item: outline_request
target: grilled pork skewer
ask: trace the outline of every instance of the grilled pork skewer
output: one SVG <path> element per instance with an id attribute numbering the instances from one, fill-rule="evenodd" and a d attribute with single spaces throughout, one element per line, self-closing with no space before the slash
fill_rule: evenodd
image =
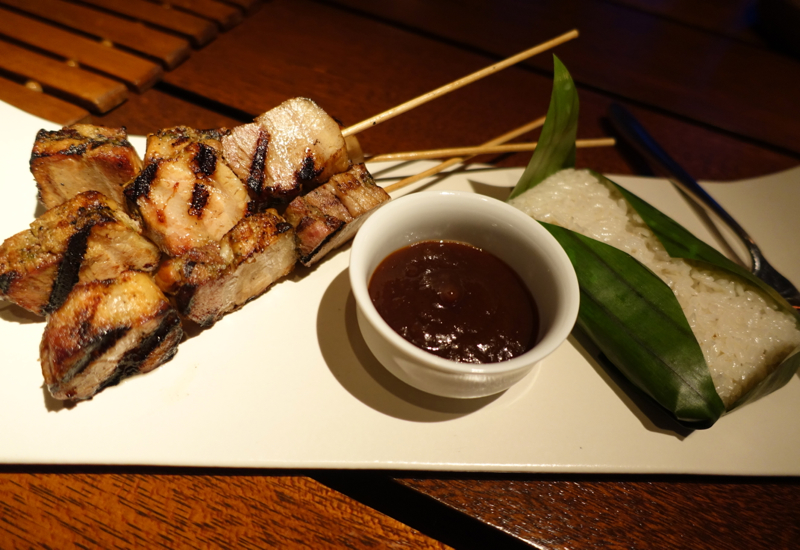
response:
<path id="1" fill-rule="evenodd" d="M 163 130 L 148 136 L 144 171 L 124 192 L 142 216 L 146 235 L 154 240 L 168 256 L 160 267 L 156 280 L 160 288 L 169 295 L 183 316 L 203 326 L 211 326 L 223 316 L 265 292 L 273 283 L 291 271 L 297 260 L 292 227 L 273 210 L 252 213 L 247 188 L 230 169 L 220 154 L 220 140 L 227 135 L 227 130 L 201 130 L 180 127 Z"/>
<path id="2" fill-rule="evenodd" d="M 171 297 L 182 315 L 203 326 L 211 326 L 224 315 L 237 309 L 266 291 L 270 286 L 293 270 L 297 260 L 297 254 L 292 227 L 278 215 L 274 208 L 243 218 L 220 242 L 194 249 L 182 256 L 164 261 L 156 274 L 156 283 Z"/>
<path id="3" fill-rule="evenodd" d="M 138 208 L 148 237 L 152 238 L 169 257 L 159 269 L 156 282 L 171 298 L 182 315 L 206 327 L 266 291 L 272 284 L 292 271 L 298 259 L 293 227 L 271 208 L 261 212 L 269 204 L 284 206 L 289 199 L 326 181 L 345 176 L 337 185 L 324 189 L 338 205 L 342 226 L 356 228 L 354 220 L 389 195 L 376 193 L 377 187 L 362 164 L 350 172 L 349 150 L 360 151 L 356 139 L 346 144 L 336 121 L 310 100 L 298 98 L 286 102 L 262 115 L 253 123 L 227 130 L 201 131 L 183 127 L 164 130 L 148 137 L 144 171 L 126 189 L 125 194 Z M 216 205 L 198 200 L 199 191 L 213 188 L 226 191 Z M 240 177 L 239 184 L 245 186 L 254 202 L 248 205 L 227 174 L 228 166 Z M 328 239 L 325 251 L 346 240 L 347 231 L 337 231 L 342 240 Z M 216 177 L 223 185 L 211 186 L 203 178 Z M 225 161 L 217 153 L 220 141 Z M 318 250 L 313 256 L 317 259 L 325 255 Z M 358 204 L 371 201 L 369 209 Z"/>
<path id="4" fill-rule="evenodd" d="M 252 299 L 293 268 L 297 255 L 292 225 L 283 221 L 270 207 L 280 207 L 332 180 L 330 184 L 296 205 L 295 226 L 310 228 L 300 236 L 306 262 L 311 263 L 351 235 L 368 213 L 388 199 L 361 164 L 352 170 L 348 152 L 357 150 L 357 142 L 347 144 L 338 124 L 308 99 L 295 98 L 262 115 L 253 123 L 216 136 L 197 136 L 186 130 L 158 132 L 147 167 L 126 190 L 125 196 L 140 211 L 149 232 L 172 257 L 159 269 L 158 280 L 193 318 L 207 324 Z M 0 290 L 5 296 L 22 275 L 30 275 L 42 295 L 54 265 L 58 265 L 46 306 L 38 307 L 50 316 L 40 348 L 43 375 L 52 394 L 61 399 L 85 399 L 132 372 L 146 372 L 172 357 L 183 334 L 177 313 L 168 305 L 148 274 L 126 270 L 118 278 L 74 284 L 81 276 L 61 277 L 62 264 L 75 273 L 75 261 L 37 262 L 44 240 L 33 232 L 12 237 L 7 257 L 0 256 Z M 343 131 L 348 137 L 423 102 L 525 57 L 521 54 Z M 218 159 L 219 145 L 227 160 L 255 201 L 237 213 L 237 195 Z M 99 220 L 69 237 L 61 255 L 78 255 L 84 264 L 93 227 L 107 224 Z M 44 147 L 31 158 L 31 167 L 46 188 L 64 184 L 44 171 L 58 159 L 38 162 L 51 153 Z M 14 247 L 33 250 L 33 260 L 13 252 Z M 321 223 L 332 223 L 330 232 L 315 230 Z M 173 232 L 168 231 L 167 220 L 178 223 Z M 57 287 L 66 298 L 52 299 Z M 101 191 L 115 197 L 113 185 Z M 264 271 L 270 275 L 252 283 Z M 347 171 L 337 182 L 333 176 Z M 544 47 L 569 39 L 563 37 Z M 67 147 L 62 156 L 73 154 Z M 79 186 L 72 194 L 85 190 Z"/>
<path id="5" fill-rule="evenodd" d="M 158 248 L 139 234 L 137 226 L 118 204 L 95 191 L 88 191 L 80 194 L 58 207 L 49 210 L 33 222 L 28 229 L 8 238 L 0 247 L 0 297 L 11 301 L 30 311 L 42 315 L 56 311 L 76 283 L 114 278 L 125 270 L 155 271 L 161 258 Z"/>
<path id="6" fill-rule="evenodd" d="M 338 247 L 354 236 L 360 226 L 374 209 L 390 199 L 389 195 L 375 183 L 372 177 L 363 164 L 355 164 L 349 170 L 335 175 L 326 183 L 304 195 L 296 198 L 290 203 L 285 212 L 285 216 L 295 229 L 300 261 L 303 265 L 310 266 L 318 261 L 330 251 Z"/>
<path id="7" fill-rule="evenodd" d="M 126 128 L 110 128 L 85 124 L 76 124 L 57 131 L 40 130 L 36 137 L 30 161 L 31 171 L 37 183 L 39 199 L 47 209 L 54 208 L 84 191 L 99 191 L 119 204 L 124 206 L 123 186 L 135 177 L 142 168 L 142 161 L 127 139 Z"/>
<path id="8" fill-rule="evenodd" d="M 146 154 L 146 158 L 151 159 L 136 179 L 125 188 L 125 195 L 138 211 L 144 226 L 144 234 L 159 246 L 168 256 L 179 256 L 193 249 L 217 242 L 247 214 L 250 200 L 245 186 L 228 167 L 211 140 L 192 140 L 183 136 L 171 141 L 152 139 L 148 140 L 151 145 Z"/>
<path id="9" fill-rule="evenodd" d="M 257 202 L 269 207 L 283 207 L 295 197 L 327 181 L 332 175 L 348 169 L 350 162 L 345 141 L 341 134 L 340 125 L 314 102 L 306 98 L 292 98 L 259 116 L 253 123 L 233 128 L 230 134 L 222 138 L 223 155 L 234 171 L 246 185 Z"/>
<path id="10" fill-rule="evenodd" d="M 148 274 L 128 270 L 115 279 L 91 282 L 77 285 L 61 307 L 49 315 L 40 346 L 40 358 L 43 376 L 49 391 L 57 399 L 87 400 L 104 388 L 134 374 L 149 372 L 173 357 L 183 336 L 180 318 Z"/>

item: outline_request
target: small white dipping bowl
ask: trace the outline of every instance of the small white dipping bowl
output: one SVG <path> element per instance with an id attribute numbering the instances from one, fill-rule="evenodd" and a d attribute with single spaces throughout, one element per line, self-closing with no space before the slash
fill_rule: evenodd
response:
<path id="1" fill-rule="evenodd" d="M 356 302 L 359 327 L 366 343 L 373 354 L 396 377 L 415 388 L 437 395 L 454 398 L 474 398 L 492 395 L 507 389 L 521 379 L 565 341 L 576 321 L 579 305 L 579 289 L 576 274 L 565 252 L 554 238 L 536 221 L 504 202 L 472 193 L 456 192 L 421 192 L 394 199 L 374 212 L 360 229 L 352 245 L 349 270 L 350 283 Z M 538 307 L 540 329 L 537 343 L 531 350 L 508 361 L 483 364 L 461 363 L 442 358 L 416 347 L 393 330 L 384 320 L 374 306 L 368 292 L 369 280 L 377 267 L 391 252 L 423 240 L 447 240 L 468 243 L 493 254 L 507 263 L 524 280 Z"/>

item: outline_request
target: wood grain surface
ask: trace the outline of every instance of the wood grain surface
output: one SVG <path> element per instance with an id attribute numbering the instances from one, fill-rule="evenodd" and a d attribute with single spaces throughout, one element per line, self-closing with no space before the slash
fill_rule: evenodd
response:
<path id="1" fill-rule="evenodd" d="M 34 16 L 39 18 L 113 44 L 119 45 L 159 61 L 167 68 L 175 67 L 190 56 L 191 48 L 188 40 L 145 26 L 133 20 L 121 18 L 112 14 L 77 4 L 69 3 L 62 0 L 0 0 L 0 4 Z"/>
<path id="2" fill-rule="evenodd" d="M 621 548 L 698 549 L 753 548 L 792 549 L 800 540 L 800 486 L 797 479 L 763 480 L 728 478 L 605 478 L 601 476 L 565 479 L 555 476 L 521 477 L 492 479 L 459 479 L 403 478 L 400 483 L 431 496 L 440 502 L 498 528 L 520 540 L 534 542 L 541 548 Z M 502 499 L 503 505 L 497 506 L 498 499 Z M 763 513 L 772 510 L 768 517 Z"/>
<path id="3" fill-rule="evenodd" d="M 35 90 L 15 82 L 0 78 L 0 100 L 26 111 L 38 117 L 64 125 L 91 121 L 91 116 L 88 111 L 71 103 Z"/>
<path id="4" fill-rule="evenodd" d="M 240 8 L 214 0 L 170 0 L 169 5 L 173 8 L 177 8 L 215 22 L 222 29 L 226 31 L 242 21 L 243 17 L 243 12 Z"/>
<path id="5" fill-rule="evenodd" d="M 260 7 L 262 0 L 223 0 L 228 4 L 236 6 L 242 9 L 247 13 L 252 13 Z"/>
<path id="6" fill-rule="evenodd" d="M 95 113 L 107 112 L 124 102 L 128 96 L 128 91 L 124 84 L 74 66 L 70 66 L 67 62 L 55 59 L 8 42 L 0 40 L 0 70 L 21 82 L 32 81 L 39 84 L 43 89 L 53 95 L 65 98 Z"/>
<path id="7" fill-rule="evenodd" d="M 48 53 L 77 65 L 92 69 L 123 82 L 136 91 L 141 92 L 151 87 L 161 76 L 163 71 L 160 65 L 129 53 L 37 20 L 30 17 L 0 8 L 0 34 L 16 41 Z"/>
<path id="8" fill-rule="evenodd" d="M 163 82 L 105 113 L 92 115 L 95 123 L 125 127 L 134 135 L 180 124 L 203 128 L 238 125 L 292 96 L 309 96 L 348 126 L 574 27 L 582 37 L 555 50 L 578 82 L 581 104 L 579 138 L 611 136 L 606 114 L 612 101 L 627 105 L 677 160 L 698 178 L 722 181 L 761 176 L 800 165 L 800 61 L 777 49 L 758 31 L 751 0 L 655 3 L 644 0 L 387 1 L 228 0 L 249 16 L 164 75 Z M 800 547 L 800 484 L 797 479 L 660 476 L 511 475 L 336 471 L 247 471 L 38 467 L 0 466 L 0 547 L 335 548 L 723 548 L 788 549 Z M 467 87 L 358 135 L 368 154 L 478 144 L 544 114 L 551 89 L 552 56 L 545 54 Z M 612 174 L 648 174 L 648 169 L 624 144 L 613 148 L 579 150 L 576 164 Z M 524 166 L 529 153 L 475 158 L 500 166 Z M 20 83 L 9 86 L 0 79 L 0 99 L 22 93 Z M 53 0 L 31 0 L 39 6 Z"/>
<path id="9" fill-rule="evenodd" d="M 797 60 L 781 54 L 766 54 L 763 48 L 686 24 L 687 8 L 676 13 L 677 20 L 610 2 L 586 0 L 544 0 L 536 2 L 510 0 L 499 6 L 477 0 L 443 0 L 431 3 L 420 0 L 397 2 L 371 2 L 364 0 L 346 0 L 339 2 L 362 12 L 403 24 L 416 31 L 439 36 L 468 48 L 505 56 L 527 48 L 532 33 L 536 36 L 553 35 L 572 28 L 581 29 L 581 39 L 565 45 L 560 51 L 579 84 L 613 94 L 745 137 L 758 140 L 796 153 L 800 152 L 800 110 L 794 97 L 785 90 L 800 89 L 800 72 Z M 549 59 L 537 56 L 528 63 L 541 69 L 551 68 Z M 728 14 L 751 1 L 716 5 Z"/>
<path id="10" fill-rule="evenodd" d="M 107 11 L 125 16 L 137 21 L 146 23 L 186 37 L 197 47 L 207 44 L 217 36 L 218 28 L 213 22 L 189 13 L 171 9 L 168 3 L 156 4 L 142 0 L 84 0 L 84 2 Z"/>
<path id="11" fill-rule="evenodd" d="M 305 476 L 242 473 L 226 475 L 207 473 L 203 475 L 160 473 L 137 474 L 123 473 L 40 473 L 21 475 L 2 471 L 0 475 L 0 513 L 0 546 L 51 548 L 244 548 L 257 549 L 273 547 L 338 548 L 379 548 L 388 540 L 396 548 L 419 548 L 442 549 L 446 546 L 393 519 L 374 510 Z M 70 484 L 62 482 L 69 476 Z"/>

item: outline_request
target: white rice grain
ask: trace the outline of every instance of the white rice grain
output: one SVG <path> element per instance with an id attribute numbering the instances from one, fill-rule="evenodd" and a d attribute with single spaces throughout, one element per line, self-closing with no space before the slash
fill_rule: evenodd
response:
<path id="1" fill-rule="evenodd" d="M 511 200 L 511 204 L 536 219 L 572 230 L 625 251 L 657 274 L 673 291 L 700 345 L 717 391 L 726 406 L 730 407 L 743 394 L 759 382 L 793 350 L 800 345 L 800 330 L 791 315 L 778 310 L 773 300 L 739 277 L 714 269 L 701 268 L 690 261 L 670 257 L 660 242 L 641 218 L 617 190 L 597 180 L 590 172 L 569 169 L 557 173 L 530 190 Z"/>

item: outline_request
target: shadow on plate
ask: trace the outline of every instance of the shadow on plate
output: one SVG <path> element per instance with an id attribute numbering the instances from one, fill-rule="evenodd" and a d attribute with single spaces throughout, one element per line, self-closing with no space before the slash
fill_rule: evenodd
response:
<path id="1" fill-rule="evenodd" d="M 15 304 L 8 302 L 0 304 L 0 317 L 3 321 L 14 322 L 20 324 L 44 323 L 45 318 L 35 314 Z"/>
<path id="2" fill-rule="evenodd" d="M 669 413 L 627 380 L 599 350 L 585 333 L 577 327 L 573 331 L 571 337 L 577 344 L 576 348 L 618 397 L 629 409 L 639 421 L 645 429 L 652 432 L 673 436 L 682 441 L 694 431 L 678 423 Z"/>
<path id="3" fill-rule="evenodd" d="M 77 401 L 64 401 L 57 399 L 52 396 L 47 388 L 46 384 L 43 383 L 41 387 L 43 394 L 43 399 L 45 407 L 48 412 L 59 412 L 63 410 L 72 410 L 81 402 Z"/>
<path id="4" fill-rule="evenodd" d="M 498 170 L 495 166 L 489 165 L 484 167 L 466 164 L 429 177 L 427 182 L 422 184 L 415 183 L 414 192 L 424 191 L 451 178 L 457 178 L 465 177 L 472 191 L 478 194 L 489 196 L 502 201 L 507 200 L 512 187 L 495 184 L 483 183 L 474 178 L 479 178 L 482 171 L 489 171 L 493 172 Z M 414 167 L 415 161 L 407 161 L 372 172 L 375 181 L 383 187 L 387 187 L 418 172 Z M 397 176 L 398 171 L 407 175 Z"/>
<path id="5" fill-rule="evenodd" d="M 331 283 L 322 298 L 317 317 L 317 335 L 321 351 L 328 368 L 340 384 L 357 399 L 378 412 L 404 420 L 419 422 L 440 422 L 465 416 L 486 406 L 502 394 L 476 399 L 454 399 L 436 396 L 416 389 L 399 380 L 385 369 L 372 354 L 361 336 L 356 317 L 356 304 L 349 285 L 348 271 L 344 270 Z"/>
<path id="6" fill-rule="evenodd" d="M 470 179 L 468 181 L 474 192 L 478 194 L 494 198 L 501 201 L 506 201 L 510 193 L 510 189 L 505 187 L 500 187 L 483 183 Z"/>

